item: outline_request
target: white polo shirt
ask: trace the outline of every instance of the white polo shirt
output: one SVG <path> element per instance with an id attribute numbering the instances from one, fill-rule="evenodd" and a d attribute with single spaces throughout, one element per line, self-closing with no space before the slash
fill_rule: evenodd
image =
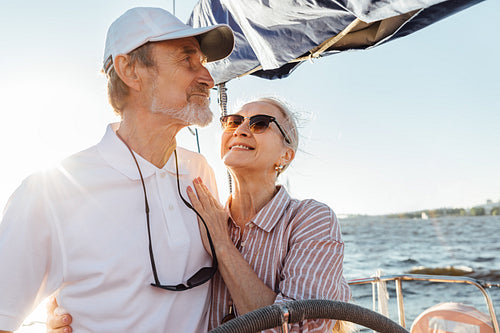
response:
<path id="1" fill-rule="evenodd" d="M 154 282 L 150 262 L 144 196 L 138 171 L 130 153 L 115 133 L 118 124 L 111 124 L 99 144 L 66 159 L 55 170 L 29 176 L 9 199 L 0 228 L 0 330 L 16 330 L 25 318 L 44 297 L 56 292 L 59 304 L 73 315 L 72 326 L 75 332 L 206 332 L 209 301 L 209 283 L 186 291 L 178 292 L 163 290 L 149 285 Z M 159 169 L 136 154 L 145 182 L 150 210 L 151 233 L 157 270 L 161 284 L 175 285 L 185 281 L 201 268 L 211 266 L 211 258 L 203 248 L 196 216 L 180 199 L 177 191 L 174 154 L 163 169 Z M 177 147 L 181 192 L 187 200 L 186 187 L 199 175 L 216 196 L 215 176 L 202 155 Z"/>

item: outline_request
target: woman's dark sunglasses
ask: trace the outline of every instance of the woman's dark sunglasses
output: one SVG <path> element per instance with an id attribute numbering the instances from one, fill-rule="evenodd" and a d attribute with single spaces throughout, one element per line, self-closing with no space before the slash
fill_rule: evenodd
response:
<path id="1" fill-rule="evenodd" d="M 231 115 L 226 115 L 221 117 L 220 120 L 222 127 L 224 131 L 234 131 L 246 120 L 244 119 L 249 119 L 249 123 L 250 131 L 257 134 L 262 133 L 268 128 L 271 122 L 274 122 L 288 144 L 292 143 L 291 142 L 288 136 L 284 131 L 277 121 L 276 118 L 268 115 L 255 115 L 250 117 L 246 117 L 236 114 Z"/>

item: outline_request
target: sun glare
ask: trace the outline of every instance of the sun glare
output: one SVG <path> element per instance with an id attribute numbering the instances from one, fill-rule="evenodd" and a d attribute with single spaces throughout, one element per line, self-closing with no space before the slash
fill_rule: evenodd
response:
<path id="1" fill-rule="evenodd" d="M 46 330 L 45 322 L 47 317 L 46 310 L 47 299 L 43 300 L 37 308 L 26 318 L 22 325 L 19 329 L 14 332 L 18 333 L 38 333 L 45 332 Z"/>

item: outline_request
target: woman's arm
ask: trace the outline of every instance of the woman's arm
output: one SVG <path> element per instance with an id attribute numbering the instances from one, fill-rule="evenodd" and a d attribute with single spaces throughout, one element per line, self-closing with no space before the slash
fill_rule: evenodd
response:
<path id="1" fill-rule="evenodd" d="M 275 301 L 277 294 L 263 282 L 233 244 L 232 243 L 220 248 L 218 252 L 216 252 L 219 259 L 219 271 L 228 289 L 234 304 L 237 310 L 239 315 L 273 304 Z"/>
<path id="2" fill-rule="evenodd" d="M 219 271 L 230 293 L 234 304 L 240 315 L 274 303 L 277 294 L 262 281 L 243 257 L 233 243 L 229 235 L 227 223 L 228 219 L 227 213 L 217 200 L 211 194 L 206 186 L 198 178 L 193 181 L 196 193 L 188 186 L 188 195 L 194 207 L 204 219 L 210 232 L 211 237 L 213 241 L 219 265 Z M 205 242 L 207 251 L 210 252 L 209 248 Z M 200 226 L 200 230 L 204 231 L 204 227 Z M 205 237 L 204 232 L 201 234 Z"/>

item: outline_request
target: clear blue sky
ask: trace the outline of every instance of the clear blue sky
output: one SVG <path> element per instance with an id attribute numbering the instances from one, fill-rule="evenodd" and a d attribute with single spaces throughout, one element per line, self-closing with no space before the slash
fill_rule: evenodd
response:
<path id="1" fill-rule="evenodd" d="M 301 151 L 286 178 L 294 196 L 301 198 L 312 197 L 329 204 L 337 213 L 377 214 L 443 207 L 470 207 L 490 199 L 500 201 L 500 65 L 500 51 L 497 22 L 500 11 L 500 1 L 488 0 L 416 33 L 373 49 L 339 54 L 301 65 L 288 79 L 273 81 L 247 77 L 228 83 L 230 106 L 239 100 L 269 94 L 283 97 L 302 113 Z M 105 34 L 110 23 L 128 8 L 141 5 L 159 6 L 172 11 L 172 1 L 29 1 L 3 1 L 0 13 L 0 40 L 2 47 L 0 66 L 0 102 L 0 148 L 3 155 L 0 176 L 0 205 L 4 206 L 10 194 L 27 175 L 66 156 L 96 143 L 103 134 L 107 123 L 117 120 L 107 102 L 104 78 L 100 73 Z M 225 171 L 218 159 L 218 126 L 214 124 L 200 131 L 202 151 L 214 167 L 219 178 L 221 196 L 225 199 Z M 176 13 L 185 22 L 196 1 L 177 0 Z M 195 149 L 195 139 L 185 130 L 179 137 L 180 144 Z M 215 90 L 212 95 L 214 113 L 218 114 Z"/>

